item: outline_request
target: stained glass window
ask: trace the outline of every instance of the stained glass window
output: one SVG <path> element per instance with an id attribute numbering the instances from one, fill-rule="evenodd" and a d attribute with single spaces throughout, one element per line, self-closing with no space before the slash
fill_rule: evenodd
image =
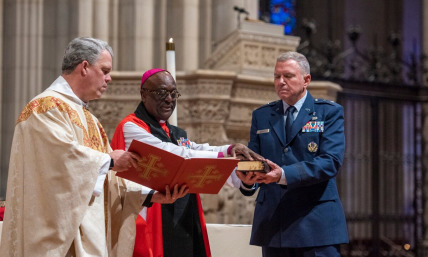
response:
<path id="1" fill-rule="evenodd" d="M 266 7 L 267 3 L 268 2 L 269 6 L 269 10 L 265 10 L 269 13 L 269 23 L 284 25 L 284 34 L 288 35 L 293 34 L 294 30 L 296 26 L 296 21 L 295 4 L 296 0 L 272 0 L 268 1 L 264 1 L 260 1 L 265 3 L 262 4 Z"/>

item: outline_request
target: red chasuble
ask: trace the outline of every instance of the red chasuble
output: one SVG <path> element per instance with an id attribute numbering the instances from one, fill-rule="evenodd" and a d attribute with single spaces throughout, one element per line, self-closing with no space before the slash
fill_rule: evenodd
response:
<path id="1" fill-rule="evenodd" d="M 161 204 L 157 203 L 153 203 L 152 207 L 147 208 L 147 215 L 146 220 L 141 216 L 139 214 L 136 220 L 136 236 L 133 257 L 164 257 L 162 227 L 162 211 Z M 124 118 L 119 124 L 116 129 L 113 137 L 111 141 L 111 145 L 112 149 L 120 149 L 125 150 L 125 142 L 123 132 L 123 127 L 126 122 L 131 122 L 141 127 L 151 134 L 150 127 L 145 122 L 138 118 L 132 113 Z M 202 207 L 199 194 L 196 194 L 197 204 L 199 215 L 200 225 L 202 232 L 206 255 L 207 257 L 211 257 L 210 249 L 205 221 Z M 166 130 L 166 134 L 169 135 L 166 124 L 161 124 L 162 128 Z"/>

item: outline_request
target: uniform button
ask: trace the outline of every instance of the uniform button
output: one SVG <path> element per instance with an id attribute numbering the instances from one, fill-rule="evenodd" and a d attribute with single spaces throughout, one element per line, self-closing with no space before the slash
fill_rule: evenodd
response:
<path id="1" fill-rule="evenodd" d="M 289 148 L 288 150 L 288 147 L 285 147 L 284 150 L 285 153 L 288 152 Z"/>

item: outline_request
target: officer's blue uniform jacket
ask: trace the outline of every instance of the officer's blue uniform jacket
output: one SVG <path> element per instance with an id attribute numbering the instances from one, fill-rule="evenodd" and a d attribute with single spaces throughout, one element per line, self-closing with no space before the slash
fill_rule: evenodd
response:
<path id="1" fill-rule="evenodd" d="M 311 247 L 347 243 L 348 237 L 344 212 L 338 193 L 335 178 L 343 161 L 345 148 L 344 127 L 344 114 L 342 106 L 331 101 L 315 99 L 309 93 L 292 126 L 292 132 L 288 142 L 286 142 L 283 104 L 281 100 L 263 106 L 253 112 L 250 141 L 248 146 L 252 150 L 282 167 L 286 176 L 287 186 L 274 183 L 256 185 L 254 190 L 250 191 L 240 190 L 245 195 L 252 195 L 259 187 L 259 192 L 257 197 L 250 244 L 262 246 L 284 248 Z"/>

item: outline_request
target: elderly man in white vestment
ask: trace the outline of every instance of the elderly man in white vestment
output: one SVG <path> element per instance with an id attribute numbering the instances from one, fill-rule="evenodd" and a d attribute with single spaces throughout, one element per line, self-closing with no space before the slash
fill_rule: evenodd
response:
<path id="1" fill-rule="evenodd" d="M 78 257 L 95 256 L 110 256 L 131 257 L 134 244 L 135 230 L 135 220 L 145 199 L 141 192 L 141 186 L 114 176 L 112 169 L 117 172 L 123 171 L 132 165 L 136 166 L 139 156 L 135 154 L 119 150 L 112 151 L 105 132 L 98 120 L 87 109 L 88 101 L 102 97 L 111 79 L 110 75 L 113 53 L 111 48 L 106 42 L 92 38 L 76 38 L 70 42 L 65 52 L 62 67 L 62 74 L 42 93 L 30 101 L 19 116 L 16 125 L 11 152 L 6 199 L 6 206 L 0 251 L 0 256 L 54 257 L 74 256 Z M 174 197 L 181 197 L 178 192 L 174 192 Z"/>

